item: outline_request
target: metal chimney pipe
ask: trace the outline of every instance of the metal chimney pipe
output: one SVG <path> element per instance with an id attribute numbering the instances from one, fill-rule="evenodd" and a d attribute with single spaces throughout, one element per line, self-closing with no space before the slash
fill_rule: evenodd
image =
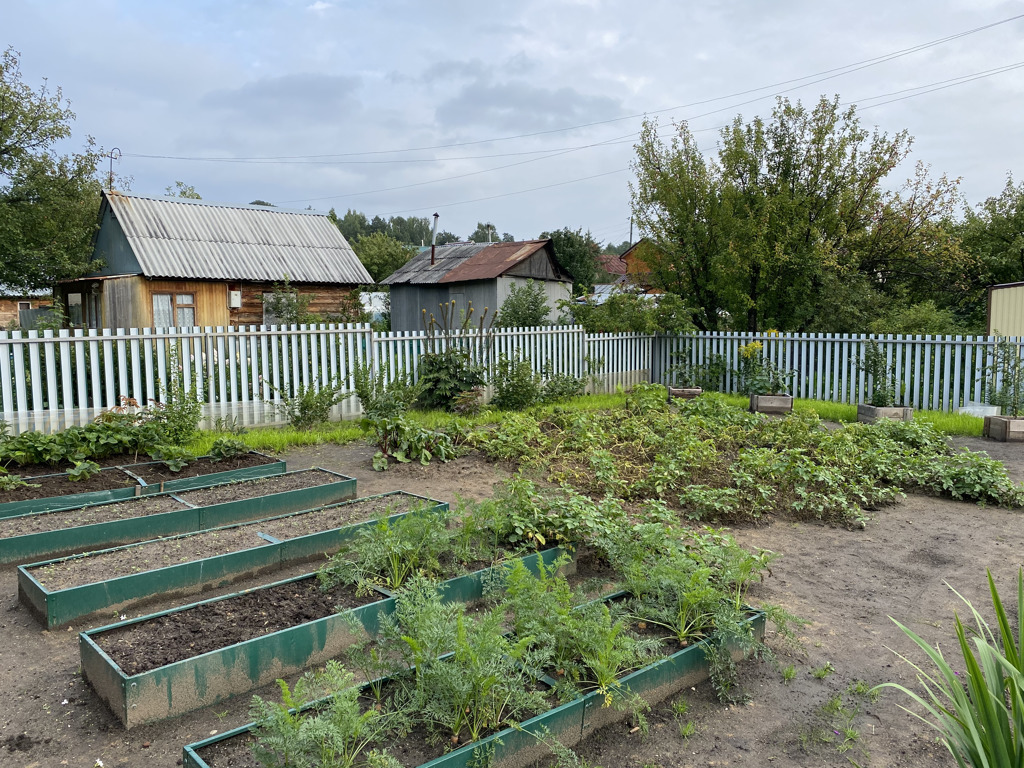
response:
<path id="1" fill-rule="evenodd" d="M 439 214 L 435 212 L 433 215 L 434 222 L 433 223 L 432 237 L 431 252 L 431 266 L 435 265 L 436 240 L 437 236 L 437 230 Z"/>

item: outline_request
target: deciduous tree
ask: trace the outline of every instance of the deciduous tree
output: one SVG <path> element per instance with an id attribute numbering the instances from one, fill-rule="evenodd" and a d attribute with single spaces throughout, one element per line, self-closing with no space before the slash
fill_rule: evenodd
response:
<path id="1" fill-rule="evenodd" d="M 57 143 L 70 137 L 74 114 L 59 88 L 51 92 L 45 82 L 36 90 L 23 82 L 19 54 L 9 47 L 0 56 L 0 256 L 0 283 L 23 289 L 51 287 L 57 280 L 81 276 L 95 265 L 90 262 L 92 236 L 97 226 L 100 186 L 94 175 L 101 154 L 90 137 L 81 153 L 60 155 L 54 148 Z"/>
<path id="2" fill-rule="evenodd" d="M 837 99 L 822 98 L 812 110 L 780 98 L 769 121 L 756 118 L 747 124 L 739 116 L 721 134 L 717 158 L 706 159 L 684 123 L 667 145 L 651 120 L 644 125 L 634 163 L 633 212 L 642 234 L 651 241 L 645 258 L 653 285 L 683 297 L 692 307 L 695 324 L 702 329 L 862 330 L 842 326 L 868 313 L 873 295 L 919 291 L 938 280 L 962 284 L 970 264 L 943 224 L 957 202 L 956 183 L 943 177 L 933 180 L 922 165 L 902 188 L 889 191 L 884 185 L 887 176 L 909 155 L 911 140 L 906 131 L 891 136 L 862 128 L 853 107 L 841 111 Z"/>

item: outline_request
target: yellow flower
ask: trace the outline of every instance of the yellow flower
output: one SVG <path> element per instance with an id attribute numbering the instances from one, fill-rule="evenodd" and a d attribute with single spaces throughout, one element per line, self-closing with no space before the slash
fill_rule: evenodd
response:
<path id="1" fill-rule="evenodd" d="M 741 347 L 739 351 L 744 358 L 748 359 L 752 359 L 760 354 L 763 345 L 757 341 L 753 341 Z"/>
<path id="2" fill-rule="evenodd" d="M 779 335 L 779 331 L 775 329 L 770 329 L 765 332 L 767 336 L 777 336 Z"/>

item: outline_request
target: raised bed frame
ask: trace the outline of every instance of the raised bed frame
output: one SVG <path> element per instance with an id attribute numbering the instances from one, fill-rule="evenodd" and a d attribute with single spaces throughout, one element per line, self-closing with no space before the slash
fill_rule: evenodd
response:
<path id="1" fill-rule="evenodd" d="M 522 768 L 549 755 L 551 751 L 540 739 L 555 739 L 566 747 L 573 747 L 595 730 L 627 717 L 630 712 L 603 706 L 604 696 L 598 692 L 592 692 L 522 722 L 518 728 L 508 728 L 479 741 L 468 744 L 423 764 L 417 768 L 470 768 L 483 762 L 491 768 Z M 717 641 L 713 636 L 621 678 L 620 682 L 628 691 L 640 695 L 650 704 L 656 704 L 687 686 L 693 686 L 710 677 L 705 648 Z M 203 748 L 228 739 L 245 737 L 256 724 L 249 724 L 183 747 L 183 765 L 187 768 L 211 768 L 197 752 Z M 765 615 L 757 611 L 747 619 L 757 638 L 764 639 Z M 734 660 L 742 659 L 742 652 L 734 646 L 731 650 Z"/>
<path id="2" fill-rule="evenodd" d="M 151 485 L 130 472 L 133 467 L 139 467 L 160 462 L 147 462 L 103 468 L 100 472 L 122 472 L 131 484 L 121 488 L 11 502 L 0 503 L 0 519 L 29 513 L 64 510 L 86 505 L 116 502 L 154 493 L 191 490 L 228 482 L 270 476 L 286 472 L 285 461 L 276 460 L 260 465 L 234 470 L 229 470 L 186 478 L 181 478 Z M 261 453 L 253 451 L 256 455 L 267 456 Z M 39 477 L 52 477 L 61 473 Z"/>
<path id="3" fill-rule="evenodd" d="M 77 552 L 81 552 L 229 525 L 234 523 L 312 509 L 354 498 L 356 494 L 356 479 L 318 467 L 284 474 L 296 474 L 313 471 L 325 472 L 336 476 L 337 480 L 326 484 L 204 506 L 191 505 L 169 491 L 151 496 L 164 495 L 177 500 L 188 508 L 138 517 L 107 521 L 68 528 L 0 538 L 0 564 L 22 563 Z M 26 517 L 70 510 L 51 510 L 7 517 Z"/>
<path id="4" fill-rule="evenodd" d="M 337 549 L 361 527 L 375 523 L 370 520 L 206 558 L 54 591 L 48 590 L 31 575 L 29 569 L 82 557 L 77 555 L 18 566 L 18 593 L 21 601 L 49 630 L 97 612 L 118 610 L 163 596 L 187 595 L 229 584 L 242 578 L 280 569 L 285 566 L 310 560 Z M 396 491 L 328 506 L 337 507 L 377 498 L 402 495 L 422 500 L 437 510 L 447 510 L 447 503 L 400 491 Z M 295 512 L 243 523 L 247 525 L 294 516 L 304 512 Z M 113 549 L 127 549 L 149 543 L 140 542 Z"/>
<path id="5" fill-rule="evenodd" d="M 377 633 L 381 617 L 395 611 L 395 600 L 382 590 L 378 601 L 134 675 L 126 675 L 93 639 L 109 630 L 146 621 L 206 603 L 218 602 L 238 595 L 310 578 L 312 573 L 268 585 L 80 633 L 79 640 L 82 673 L 126 728 L 176 716 L 255 689 L 265 684 L 336 657 L 367 634 L 352 634 L 351 618 L 357 618 L 369 636 Z M 471 601 L 483 597 L 486 582 L 509 564 L 500 564 L 443 582 L 441 588 L 445 601 Z M 536 574 L 538 559 L 549 566 L 564 550 L 553 549 L 523 558 L 523 562 Z"/>

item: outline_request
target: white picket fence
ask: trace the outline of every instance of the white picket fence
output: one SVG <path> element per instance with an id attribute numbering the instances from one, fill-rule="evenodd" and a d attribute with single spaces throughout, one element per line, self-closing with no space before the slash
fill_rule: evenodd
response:
<path id="1" fill-rule="evenodd" d="M 658 337 L 652 376 L 655 381 L 672 384 L 678 374 L 671 369 L 683 361 L 699 367 L 720 360 L 727 371 L 721 379 L 721 390 L 738 392 L 738 382 L 732 372 L 739 367 L 741 347 L 755 341 L 762 344 L 761 354 L 784 370 L 795 372 L 791 392 L 794 396 L 843 403 L 861 403 L 870 396 L 872 385 L 858 365 L 868 342 L 876 343 L 886 356 L 887 364 L 894 370 L 897 386 L 904 404 L 923 409 L 954 411 L 962 406 L 984 403 L 991 383 L 985 371 L 991 364 L 997 337 L 951 336 L 888 336 L 836 334 L 701 333 L 693 335 Z"/>
<path id="2" fill-rule="evenodd" d="M 392 380 L 401 372 L 417 380 L 419 359 L 431 342 L 423 332 L 375 333 L 365 324 L 328 325 L 37 331 L 0 331 L 0 417 L 15 433 L 32 429 L 51 431 L 90 421 L 104 411 L 130 400 L 140 405 L 164 401 L 175 383 L 200 394 L 208 425 L 222 418 L 244 426 L 279 423 L 284 419 L 276 405 L 302 387 L 340 382 L 345 390 L 352 391 L 355 366 L 369 364 Z M 459 341 L 476 360 L 491 368 L 502 354 L 531 360 L 536 372 L 546 374 L 593 375 L 598 391 L 649 380 L 650 337 L 631 333 L 591 335 L 576 327 L 498 329 L 482 336 L 477 332 L 459 333 Z M 336 410 L 336 417 L 356 417 L 360 411 L 357 398 L 349 398 Z"/>
<path id="3" fill-rule="evenodd" d="M 163 401 L 173 381 L 200 392 L 208 424 L 221 417 L 245 426 L 282 421 L 276 404 L 302 386 L 325 385 L 337 380 L 350 391 L 354 367 L 369 364 L 392 380 L 401 372 L 417 377 L 419 359 L 431 343 L 423 332 L 374 333 L 367 324 L 339 325 L 0 332 L 0 416 L 15 432 L 33 429 L 52 431 L 89 420 L 129 398 L 141 405 Z M 497 329 L 485 340 L 472 331 L 459 338 L 476 360 L 491 367 L 501 354 L 529 359 L 537 373 L 587 377 L 592 391 L 610 391 L 642 381 L 674 382 L 673 366 L 684 360 L 699 366 L 719 359 L 727 370 L 738 366 L 741 345 L 761 341 L 763 354 L 782 368 L 795 371 L 793 395 L 853 404 L 866 398 L 871 384 L 857 366 L 867 340 L 876 338 L 894 368 L 907 405 L 948 411 L 985 398 L 988 384 L 985 373 L 996 340 L 992 337 L 874 337 L 859 335 L 710 333 L 676 336 L 655 336 L 640 334 L 589 334 L 576 326 Z M 350 397 L 336 412 L 343 418 L 359 415 L 358 399 Z M 737 391 L 735 378 L 727 371 L 719 384 L 724 391 Z"/>

